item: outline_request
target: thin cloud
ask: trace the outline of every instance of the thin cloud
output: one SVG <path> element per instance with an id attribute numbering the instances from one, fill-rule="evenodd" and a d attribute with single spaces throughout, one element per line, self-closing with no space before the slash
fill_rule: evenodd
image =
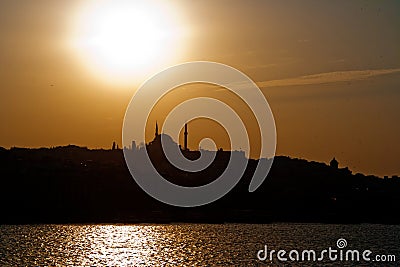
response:
<path id="1" fill-rule="evenodd" d="M 274 87 L 287 86 L 302 85 L 325 84 L 329 83 L 344 82 L 363 80 L 373 77 L 382 75 L 396 73 L 400 72 L 400 68 L 393 69 L 385 69 L 365 70 L 345 71 L 341 71 L 322 73 L 310 75 L 301 76 L 293 78 L 265 81 L 257 82 L 258 86 L 263 88 L 268 87 Z"/>

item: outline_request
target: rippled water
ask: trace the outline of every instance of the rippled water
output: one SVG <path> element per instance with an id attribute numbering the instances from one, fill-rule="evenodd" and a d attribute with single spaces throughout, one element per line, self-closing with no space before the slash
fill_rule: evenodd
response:
<path id="1" fill-rule="evenodd" d="M 375 254 L 392 254 L 396 256 L 397 263 L 380 263 L 375 266 L 400 266 L 400 226 L 380 225 L 334 225 L 312 224 L 173 224 L 169 225 L 17 225 L 0 225 L 0 264 L 4 266 L 30 266 L 34 265 L 45 266 L 175 266 L 200 266 L 213 265 L 228 266 L 232 265 L 241 266 L 250 266 L 264 264 L 271 266 L 352 266 L 357 265 L 368 266 L 373 264 L 350 262 L 333 262 L 327 261 L 320 264 L 313 262 L 291 262 L 284 265 L 276 260 L 272 262 L 258 260 L 256 254 L 267 245 L 269 249 L 299 250 L 312 249 L 319 251 L 332 247 L 336 248 L 336 241 L 340 238 L 346 238 L 349 249 L 370 250 Z"/>

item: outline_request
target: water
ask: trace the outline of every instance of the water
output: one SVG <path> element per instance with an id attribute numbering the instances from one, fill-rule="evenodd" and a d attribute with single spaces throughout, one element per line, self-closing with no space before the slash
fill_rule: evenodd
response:
<path id="1" fill-rule="evenodd" d="M 0 266 L 148 266 L 252 266 L 256 265 L 279 266 L 400 266 L 400 226 L 382 225 L 333 225 L 311 224 L 172 224 L 170 225 L 5 225 L 0 226 Z M 347 249 L 356 249 L 362 251 L 368 249 L 373 252 L 370 257 L 379 254 L 394 254 L 397 262 L 388 263 L 331 261 L 315 262 L 303 261 L 297 262 L 291 261 L 284 264 L 275 258 L 272 262 L 258 260 L 256 254 L 267 245 L 269 249 L 285 249 L 288 253 L 292 249 L 300 250 L 313 249 L 319 252 L 330 247 L 337 249 L 336 242 L 340 237 L 347 240 Z"/>

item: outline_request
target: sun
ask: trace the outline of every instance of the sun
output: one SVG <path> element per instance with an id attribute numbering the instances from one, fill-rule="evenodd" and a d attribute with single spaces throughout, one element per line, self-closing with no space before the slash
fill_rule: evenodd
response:
<path id="1" fill-rule="evenodd" d="M 148 1 L 93 1 L 80 8 L 75 24 L 74 46 L 83 62 L 93 71 L 101 76 L 123 79 L 155 65 L 160 65 L 177 53 L 178 42 L 177 38 L 179 34 L 177 29 L 176 18 L 168 7 L 160 2 Z"/>

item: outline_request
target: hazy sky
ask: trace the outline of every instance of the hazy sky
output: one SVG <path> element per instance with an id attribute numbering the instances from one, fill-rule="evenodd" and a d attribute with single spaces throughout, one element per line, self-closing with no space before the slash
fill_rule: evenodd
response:
<path id="1" fill-rule="evenodd" d="M 121 143 L 121 129 L 125 109 L 138 86 L 154 73 L 170 65 L 193 60 L 210 60 L 230 65 L 244 72 L 258 84 L 267 98 L 275 117 L 277 130 L 277 154 L 328 162 L 334 155 L 339 161 L 340 166 L 347 166 L 354 171 L 370 174 L 387 175 L 400 174 L 400 126 L 399 122 L 400 106 L 400 1 L 394 1 L 146 1 L 142 2 L 128 1 L 0 1 L 0 147 L 22 146 L 35 147 L 75 144 L 91 147 L 110 147 L 113 139 Z M 143 14 L 135 14 L 136 20 L 119 30 L 113 29 L 112 18 L 119 17 L 120 7 L 127 5 Z M 206 130 L 211 128 L 193 124 L 188 145 L 194 149 L 199 136 L 214 136 Z M 110 42 L 122 36 L 131 38 L 126 41 L 133 54 L 122 53 L 126 47 Z M 224 147 L 225 135 L 219 130 L 213 133 L 217 142 Z M 105 25 L 110 29 L 97 34 L 96 29 Z M 202 95 L 199 87 L 187 96 Z M 215 96 L 224 99 L 224 91 L 216 91 Z M 112 46 L 91 46 L 97 41 Z M 110 56 L 118 55 L 118 61 L 110 61 Z M 165 116 L 159 113 L 153 119 Z M 110 15 L 103 10 L 112 10 Z"/>

